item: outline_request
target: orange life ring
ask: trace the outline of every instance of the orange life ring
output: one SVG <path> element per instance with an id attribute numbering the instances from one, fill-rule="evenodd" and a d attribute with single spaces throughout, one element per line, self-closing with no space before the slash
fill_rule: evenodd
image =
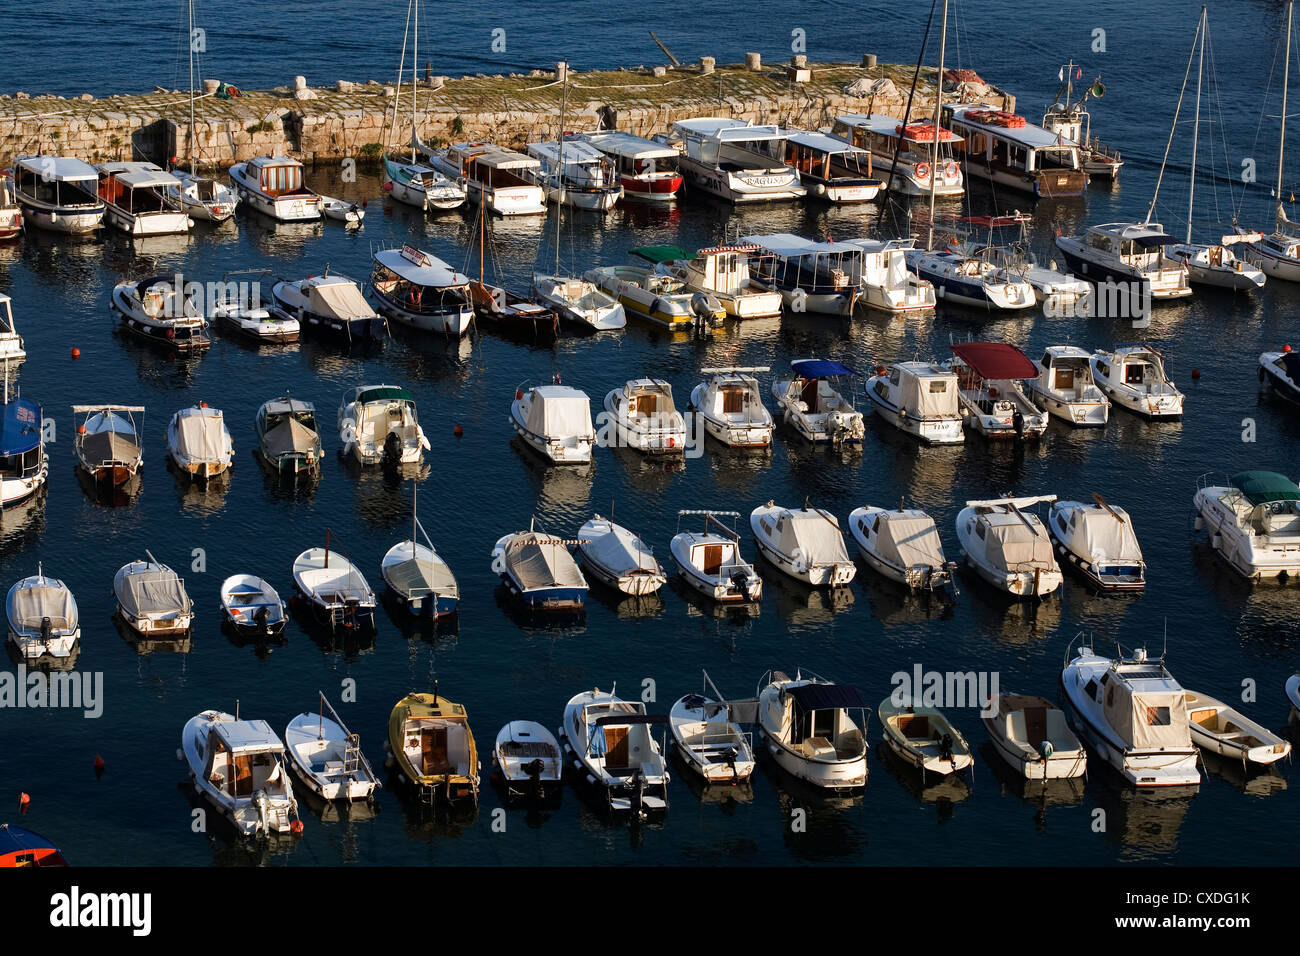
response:
<path id="1" fill-rule="evenodd" d="M 928 163 L 917 163 L 915 167 L 915 174 L 918 179 L 924 179 L 928 178 L 930 171 Z"/>
<path id="2" fill-rule="evenodd" d="M 422 300 L 422 292 L 419 287 L 413 287 L 407 296 L 407 300 L 408 304 L 415 308 L 419 308 Z"/>
<path id="3" fill-rule="evenodd" d="M 959 169 L 955 161 L 949 160 L 945 166 L 944 172 L 946 179 L 954 179 L 958 175 Z"/>

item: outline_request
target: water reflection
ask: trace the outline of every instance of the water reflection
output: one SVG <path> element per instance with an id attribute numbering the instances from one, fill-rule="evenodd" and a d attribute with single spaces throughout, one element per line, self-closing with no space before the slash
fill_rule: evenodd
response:
<path id="1" fill-rule="evenodd" d="M 967 799 L 971 794 L 970 786 L 965 776 L 961 774 L 938 775 L 933 773 L 925 773 L 902 760 L 888 744 L 882 743 L 874 749 L 878 759 L 889 775 L 920 803 L 936 804 L 939 822 L 945 822 L 952 817 L 954 805 Z"/>

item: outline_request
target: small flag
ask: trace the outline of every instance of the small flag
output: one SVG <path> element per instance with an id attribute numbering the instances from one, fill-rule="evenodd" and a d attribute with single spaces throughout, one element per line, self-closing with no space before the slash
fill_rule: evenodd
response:
<path id="1" fill-rule="evenodd" d="M 1064 82 L 1064 68 L 1061 68 L 1058 72 L 1058 80 Z"/>
<path id="2" fill-rule="evenodd" d="M 1076 67 L 1076 79 L 1081 79 L 1082 75 L 1082 71 L 1081 67 Z"/>

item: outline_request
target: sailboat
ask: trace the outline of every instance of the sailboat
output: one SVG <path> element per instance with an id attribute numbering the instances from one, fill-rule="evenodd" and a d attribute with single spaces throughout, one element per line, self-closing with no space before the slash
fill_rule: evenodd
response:
<path id="1" fill-rule="evenodd" d="M 387 551 L 381 563 L 381 574 L 390 591 L 398 598 L 403 609 L 414 615 L 441 618 L 456 613 L 459 597 L 458 584 L 447 563 L 437 552 L 418 519 L 417 512 L 418 485 L 413 481 L 412 535 L 410 539 L 398 542 Z"/>
<path id="2" fill-rule="evenodd" d="M 412 83 L 412 114 L 411 156 L 409 161 L 404 162 L 385 153 L 382 158 L 384 173 L 384 188 L 397 201 L 426 211 L 430 209 L 447 210 L 461 206 L 466 201 L 466 191 L 463 185 L 448 179 L 440 170 L 419 161 L 418 115 L 418 41 L 419 15 L 418 0 L 410 0 L 407 27 L 413 36 Z M 396 128 L 402 76 L 405 58 L 405 34 L 393 112 L 393 128 Z"/>
<path id="3" fill-rule="evenodd" d="M 469 297 L 478 319 L 493 325 L 503 334 L 528 333 L 535 340 L 552 340 L 559 335 L 559 315 L 555 309 L 539 304 L 526 296 L 511 292 L 502 286 L 491 285 L 485 282 L 487 246 L 486 235 L 490 221 L 486 213 L 487 205 L 481 202 L 477 208 L 476 229 L 478 244 L 478 278 L 469 282 Z"/>
<path id="4" fill-rule="evenodd" d="M 1280 123 L 1277 184 L 1275 192 L 1276 207 L 1275 216 L 1275 230 L 1273 234 L 1247 246 L 1246 258 L 1269 277 L 1290 281 L 1300 281 L 1300 236 L 1294 230 L 1294 224 L 1288 219 L 1283 204 L 1283 185 L 1284 155 L 1290 56 L 1294 3 L 1288 0 L 1284 70 Z"/>

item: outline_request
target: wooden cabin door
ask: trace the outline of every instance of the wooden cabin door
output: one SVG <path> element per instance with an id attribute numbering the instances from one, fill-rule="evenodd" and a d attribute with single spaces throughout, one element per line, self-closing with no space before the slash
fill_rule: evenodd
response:
<path id="1" fill-rule="evenodd" d="M 605 726 L 604 731 L 607 747 L 605 759 L 606 766 L 612 768 L 624 768 L 628 767 L 629 747 L 629 727 L 623 727 Z"/>
<path id="2" fill-rule="evenodd" d="M 704 549 L 703 572 L 710 575 L 717 574 L 722 562 L 723 556 L 723 549 L 722 545 L 705 545 Z"/>
<path id="3" fill-rule="evenodd" d="M 448 754 L 448 732 L 446 727 L 429 727 L 421 730 L 421 743 L 422 771 L 427 775 L 438 774 L 447 772 L 449 763 Z"/>

